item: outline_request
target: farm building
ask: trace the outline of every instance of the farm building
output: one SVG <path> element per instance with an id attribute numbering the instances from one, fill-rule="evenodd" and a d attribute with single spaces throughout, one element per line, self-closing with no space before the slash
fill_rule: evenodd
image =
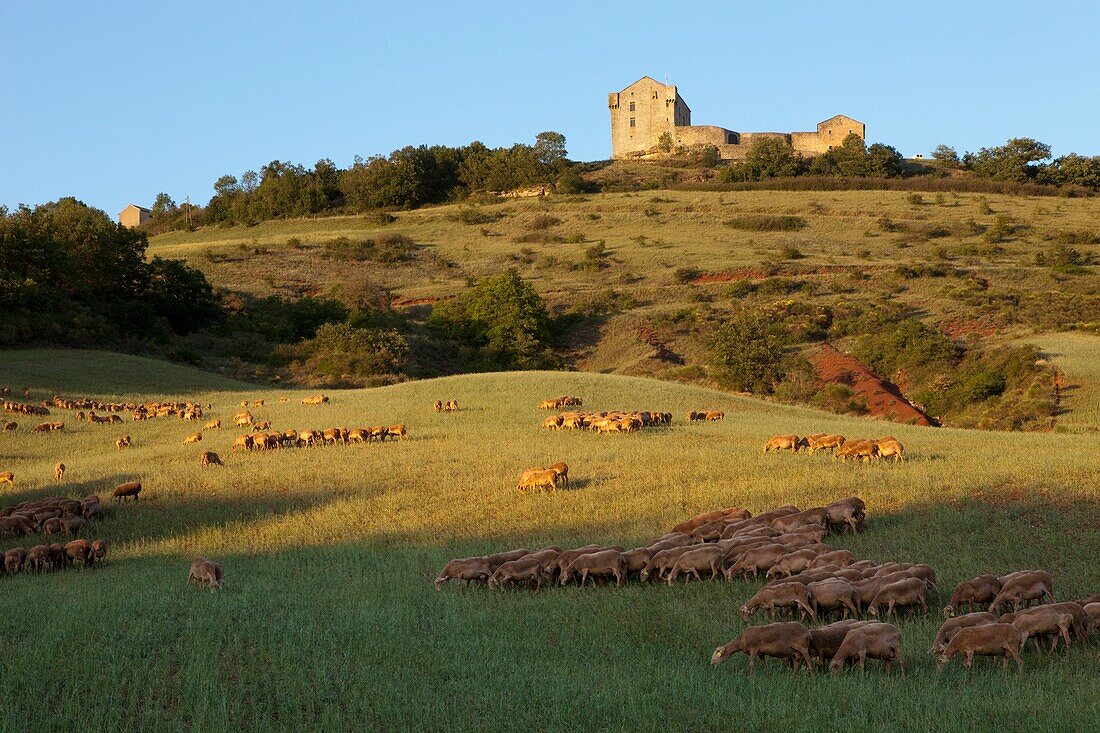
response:
<path id="1" fill-rule="evenodd" d="M 130 204 L 119 212 L 118 218 L 121 225 L 128 228 L 134 228 L 149 221 L 151 214 L 150 209 L 138 206 L 134 204 Z"/>

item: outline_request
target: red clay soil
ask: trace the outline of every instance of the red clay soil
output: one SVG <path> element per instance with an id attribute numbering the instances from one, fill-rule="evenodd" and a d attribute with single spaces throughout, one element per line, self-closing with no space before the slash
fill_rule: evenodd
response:
<path id="1" fill-rule="evenodd" d="M 939 422 L 912 405 L 895 385 L 876 376 L 856 359 L 839 351 L 828 343 L 810 358 L 818 377 L 826 382 L 847 384 L 858 393 L 864 396 L 871 415 L 892 421 L 923 426 L 939 426 Z"/>

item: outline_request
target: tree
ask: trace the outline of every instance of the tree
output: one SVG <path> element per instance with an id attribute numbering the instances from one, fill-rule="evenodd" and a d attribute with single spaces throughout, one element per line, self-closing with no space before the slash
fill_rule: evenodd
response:
<path id="1" fill-rule="evenodd" d="M 664 153 L 671 153 L 674 146 L 674 140 L 672 134 L 665 130 L 658 138 L 657 149 Z"/>
<path id="2" fill-rule="evenodd" d="M 1034 178 L 1041 167 L 1033 164 L 1050 158 L 1051 154 L 1050 146 L 1030 138 L 1015 138 L 1007 141 L 1004 145 L 991 148 L 982 148 L 976 153 L 966 153 L 963 158 L 964 167 L 982 177 L 1008 181 L 1025 182 Z"/>
<path id="3" fill-rule="evenodd" d="M 523 280 L 513 269 L 494 277 L 486 278 L 451 300 L 438 303 L 433 307 L 429 323 L 450 337 L 478 350 L 481 360 L 490 366 L 497 367 L 527 369 L 547 366 L 555 361 L 549 350 L 552 320 L 545 303 L 531 284 Z"/>
<path id="4" fill-rule="evenodd" d="M 797 176 L 803 168 L 802 159 L 794 153 L 793 147 L 784 140 L 777 138 L 766 137 L 755 139 L 750 145 L 744 160 L 740 165 L 746 180 L 760 180 L 765 178 Z"/>
<path id="5" fill-rule="evenodd" d="M 177 212 L 178 208 L 176 204 L 167 193 L 162 192 L 157 194 L 151 212 L 152 218 L 157 219 L 169 218 Z"/>
<path id="6" fill-rule="evenodd" d="M 565 136 L 561 133 L 550 131 L 546 131 L 537 134 L 534 148 L 535 154 L 540 164 L 550 169 L 557 170 L 565 160 L 567 153 Z"/>
<path id="7" fill-rule="evenodd" d="M 945 167 L 957 167 L 959 164 L 959 156 L 955 149 L 944 144 L 940 144 L 932 151 L 932 158 L 939 164 Z"/>
<path id="8" fill-rule="evenodd" d="M 712 343 L 710 362 L 720 380 L 735 389 L 769 394 L 783 377 L 783 362 L 785 351 L 785 340 L 781 331 L 766 314 L 753 311 L 743 311 L 728 320 L 719 327 Z"/>
<path id="9" fill-rule="evenodd" d="M 899 151 L 892 147 L 881 143 L 876 143 L 867 148 L 867 163 L 868 173 L 873 176 L 884 177 L 897 177 L 902 174 L 903 166 L 903 158 Z"/>

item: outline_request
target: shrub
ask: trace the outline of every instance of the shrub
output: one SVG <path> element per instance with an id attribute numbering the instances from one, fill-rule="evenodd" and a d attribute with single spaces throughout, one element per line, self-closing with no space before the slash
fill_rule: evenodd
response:
<path id="1" fill-rule="evenodd" d="M 397 331 L 354 327 L 346 322 L 320 325 L 313 338 L 283 349 L 281 353 L 301 361 L 311 374 L 323 376 L 339 381 L 400 372 L 406 366 L 409 349 L 408 342 Z"/>
<path id="2" fill-rule="evenodd" d="M 785 245 L 780 252 L 781 259 L 786 260 L 795 260 L 802 259 L 806 256 L 795 246 L 791 245 Z"/>
<path id="3" fill-rule="evenodd" d="M 545 303 L 531 285 L 520 278 L 516 272 L 509 271 L 497 276 L 484 279 L 451 300 L 434 304 L 428 323 L 449 337 L 476 351 L 478 360 L 487 367 L 528 369 L 547 366 L 556 362 L 549 349 L 552 321 Z"/>
<path id="4" fill-rule="evenodd" d="M 923 196 L 919 193 L 914 192 L 910 193 L 906 196 L 906 201 L 911 205 L 918 206 L 924 204 Z"/>
<path id="5" fill-rule="evenodd" d="M 738 230 L 772 232 L 777 231 L 796 231 L 805 228 L 807 222 L 804 218 L 796 216 L 742 215 L 726 221 L 726 225 Z"/>
<path id="6" fill-rule="evenodd" d="M 786 350 L 782 331 L 773 323 L 768 315 L 760 312 L 743 311 L 728 320 L 719 327 L 711 345 L 710 362 L 721 382 L 735 389 L 769 394 L 783 377 L 782 362 Z"/>
<path id="7" fill-rule="evenodd" d="M 528 224 L 528 228 L 535 231 L 548 229 L 561 223 L 561 221 L 558 217 L 547 214 L 538 214 L 532 218 Z"/>
<path id="8" fill-rule="evenodd" d="M 700 276 L 702 275 L 702 271 L 696 268 L 690 267 L 680 267 L 675 270 L 673 276 L 675 281 L 680 284 L 690 284 Z"/>

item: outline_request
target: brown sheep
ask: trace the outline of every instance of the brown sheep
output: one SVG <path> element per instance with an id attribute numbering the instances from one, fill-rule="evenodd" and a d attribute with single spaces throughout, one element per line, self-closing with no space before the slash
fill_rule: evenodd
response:
<path id="1" fill-rule="evenodd" d="M 407 427 L 403 424 L 396 424 L 398 425 L 393 425 L 387 428 L 386 435 L 390 437 L 403 439 L 407 439 Z"/>
<path id="2" fill-rule="evenodd" d="M 99 539 L 92 542 L 91 547 L 91 553 L 90 557 L 93 562 L 105 562 L 108 552 L 108 545 L 106 541 L 101 539 Z"/>
<path id="3" fill-rule="evenodd" d="M 124 448 L 129 447 L 132 445 L 131 437 L 129 435 L 125 435 L 116 440 L 116 448 L 120 450 Z"/>
<path id="4" fill-rule="evenodd" d="M 204 430 L 216 430 L 221 428 L 221 419 L 214 419 L 205 423 L 203 427 Z"/>
<path id="5" fill-rule="evenodd" d="M 210 451 L 206 451 L 201 454 L 200 459 L 200 464 L 202 467 L 217 466 L 225 466 L 217 453 Z"/>
<path id="6" fill-rule="evenodd" d="M 1100 627 L 1100 602 L 1093 602 L 1084 605 L 1083 610 L 1086 615 L 1086 631 L 1089 635 Z"/>
<path id="7" fill-rule="evenodd" d="M 196 557 L 190 568 L 186 585 L 190 586 L 191 581 L 195 580 L 200 588 L 209 586 L 211 591 L 220 590 L 225 587 L 223 566 L 215 562 L 202 557 Z"/>
<path id="8" fill-rule="evenodd" d="M 1073 614 L 1064 609 L 1047 605 L 1028 610 L 1018 615 L 1011 623 L 1026 635 L 1021 643 L 1021 648 L 1025 645 L 1028 637 L 1034 637 L 1036 649 L 1041 649 L 1039 642 L 1039 637 L 1045 635 L 1051 635 L 1051 652 L 1056 649 L 1060 634 L 1066 647 L 1070 647 L 1070 630 L 1075 626 Z"/>
<path id="9" fill-rule="evenodd" d="M 58 462 L 55 466 L 55 479 L 59 482 L 63 480 L 64 475 L 66 471 L 66 467 L 64 463 Z"/>
<path id="10" fill-rule="evenodd" d="M 946 618 L 950 618 L 965 605 L 972 611 L 975 606 L 984 606 L 994 600 L 1002 587 L 996 577 L 990 574 L 985 574 L 957 584 L 951 595 L 948 605 L 942 610 Z"/>
<path id="11" fill-rule="evenodd" d="M 27 551 L 23 548 L 13 548 L 3 553 L 4 569 L 7 574 L 16 574 L 22 571 L 25 562 L 27 558 Z"/>
<path id="12" fill-rule="evenodd" d="M 846 530 L 850 529 L 853 533 L 857 531 L 859 525 L 865 517 L 865 510 L 866 506 L 862 499 L 855 497 L 850 497 L 828 504 L 825 508 L 828 526 L 833 527 L 841 526 Z"/>
<path id="13" fill-rule="evenodd" d="M 992 613 L 997 613 L 1000 608 L 1007 604 L 1011 604 L 1014 611 L 1022 604 L 1034 600 L 1042 600 L 1048 597 L 1051 604 L 1055 600 L 1053 594 L 1053 579 L 1049 572 L 1042 571 L 1025 571 L 1021 573 L 1001 577 L 1002 587 L 988 609 Z"/>
<path id="14" fill-rule="evenodd" d="M 825 526 L 828 516 L 824 507 L 817 507 L 802 511 L 797 513 L 779 517 L 771 521 L 770 525 L 774 528 L 782 532 L 790 531 L 809 524 Z"/>
<path id="15" fill-rule="evenodd" d="M 434 584 L 437 591 L 441 589 L 444 583 L 452 579 L 465 580 L 467 587 L 472 580 L 480 584 L 487 581 L 493 572 L 486 557 L 472 557 L 452 560 L 447 563 L 436 578 Z"/>
<path id="16" fill-rule="evenodd" d="M 583 547 L 567 550 L 560 553 L 555 560 L 550 563 L 551 572 L 559 574 L 564 571 L 573 560 L 582 555 L 587 554 L 605 549 L 602 545 L 596 544 L 590 544 Z"/>
<path id="17" fill-rule="evenodd" d="M 255 432 L 266 431 L 271 429 L 270 421 L 266 420 L 256 422 L 252 426 L 252 431 Z"/>
<path id="18" fill-rule="evenodd" d="M 564 420 L 563 416 L 559 415 L 546 417 L 543 423 L 543 427 L 549 430 L 554 430 L 562 427 Z"/>
<path id="19" fill-rule="evenodd" d="M 765 577 L 770 579 L 774 576 L 788 577 L 793 574 L 808 569 L 810 562 L 819 555 L 818 551 L 805 548 L 784 554 L 767 572 Z"/>
<path id="20" fill-rule="evenodd" d="M 525 473 L 524 477 L 521 477 L 521 482 L 518 487 L 522 491 L 529 489 L 539 489 L 544 488 L 552 492 L 556 490 L 558 475 L 556 471 L 550 470 L 532 470 Z"/>
<path id="21" fill-rule="evenodd" d="M 15 431 L 18 426 L 17 422 L 13 421 L 5 421 L 3 425 L 3 431 L 6 432 Z"/>
<path id="22" fill-rule="evenodd" d="M 0 485 L 5 483 L 14 486 L 14 473 L 10 471 L 6 471 L 4 472 L 0 472 Z"/>
<path id="23" fill-rule="evenodd" d="M 62 533 L 64 530 L 64 526 L 60 517 L 53 517 L 42 522 L 42 533 L 48 536 Z"/>
<path id="24" fill-rule="evenodd" d="M 33 571 L 39 571 L 47 569 L 50 565 L 52 560 L 52 555 L 49 546 L 43 544 L 32 547 L 28 552 L 26 560 L 26 567 Z"/>
<path id="25" fill-rule="evenodd" d="M 975 612 L 948 619 L 942 624 L 935 637 L 930 653 L 938 655 L 943 653 L 947 645 L 961 629 L 971 627 L 997 623 L 997 619 L 994 615 L 987 612 Z"/>
<path id="26" fill-rule="evenodd" d="M 232 451 L 242 450 L 247 451 L 251 450 L 254 444 L 254 439 L 252 435 L 240 435 L 234 442 L 231 448 Z"/>
<path id="27" fill-rule="evenodd" d="M 653 555 L 653 551 L 648 548 L 636 548 L 622 553 L 626 568 L 627 576 L 640 574 L 644 569 Z"/>
<path id="28" fill-rule="evenodd" d="M 705 412 L 704 417 L 705 421 L 714 421 L 723 420 L 725 415 L 723 411 L 719 410 L 712 410 Z"/>
<path id="29" fill-rule="evenodd" d="M 775 543 L 752 548 L 746 552 L 733 564 L 726 569 L 725 576 L 728 581 L 737 573 L 743 571 L 757 577 L 759 571 L 766 571 L 775 565 L 784 554 L 788 553 L 788 548 L 782 545 Z"/>
<path id="30" fill-rule="evenodd" d="M 131 496 L 136 502 L 143 487 L 141 482 L 135 481 L 131 481 L 120 484 L 114 491 L 113 496 L 117 501 L 121 502 L 126 498 Z"/>
<path id="31" fill-rule="evenodd" d="M 184 438 L 183 444 L 189 444 L 196 443 L 202 441 L 203 437 L 202 432 L 197 432 L 189 435 Z"/>
<path id="32" fill-rule="evenodd" d="M 440 400 L 435 400 L 433 404 L 433 410 L 438 413 L 443 411 L 443 402 Z"/>
<path id="33" fill-rule="evenodd" d="M 878 617 L 880 608 L 886 606 L 885 617 L 894 613 L 896 608 L 920 605 L 925 614 L 928 610 L 927 599 L 927 586 L 924 580 L 917 578 L 907 578 L 883 586 L 878 592 L 867 609 L 871 616 Z"/>
<path id="34" fill-rule="evenodd" d="M 861 670 L 865 670 L 867 658 L 884 660 L 887 672 L 891 669 L 892 663 L 896 662 L 904 676 L 905 664 L 899 630 L 893 624 L 881 623 L 872 623 L 849 630 L 829 665 L 830 671 L 834 674 L 839 673 L 849 661 L 857 661 Z"/>
<path id="35" fill-rule="evenodd" d="M 580 584 L 582 588 L 589 576 L 615 577 L 616 586 L 621 586 L 622 582 L 626 576 L 626 567 L 622 552 L 614 550 L 604 550 L 579 556 L 575 559 L 565 568 L 560 577 L 560 584 L 565 587 L 575 574 L 580 576 L 581 580 Z"/>
<path id="36" fill-rule="evenodd" d="M 563 460 L 550 465 L 547 470 L 554 471 L 556 474 L 556 482 L 567 487 L 569 486 L 569 467 Z"/>
<path id="37" fill-rule="evenodd" d="M 748 655 L 749 673 L 755 672 L 756 660 L 759 656 L 764 667 L 764 656 L 790 660 L 796 670 L 799 661 L 811 666 L 810 645 L 811 640 L 809 631 L 802 623 L 792 622 L 780 622 L 745 629 L 740 635 L 726 645 L 716 648 L 711 657 L 710 663 L 713 667 L 723 662 L 735 653 L 742 652 Z"/>
<path id="38" fill-rule="evenodd" d="M 739 610 L 742 619 L 747 622 L 750 616 L 757 610 L 765 610 L 770 618 L 774 620 L 776 608 L 787 608 L 793 613 L 797 610 L 803 616 L 816 621 L 817 616 L 812 604 L 812 600 L 809 591 L 806 586 L 798 583 L 783 583 L 773 586 L 766 586 L 757 591 Z"/>
<path id="39" fill-rule="evenodd" d="M 692 548 L 678 557 L 668 574 L 666 579 L 669 586 L 673 585 L 679 573 L 683 573 L 687 576 L 694 576 L 696 580 L 701 580 L 700 572 L 709 570 L 712 580 L 718 576 L 722 559 L 725 551 L 720 547 L 710 544 Z"/>
<path id="40" fill-rule="evenodd" d="M 1021 671 L 1023 666 L 1019 653 L 1023 648 L 1028 633 L 1018 629 L 1011 624 L 1001 623 L 994 623 L 964 628 L 958 631 L 948 644 L 945 650 L 938 658 L 938 666 L 942 668 L 947 665 L 952 657 L 959 654 L 964 655 L 963 664 L 971 673 L 974 655 L 989 656 L 1002 656 L 1003 668 L 1007 669 L 1010 658 L 1015 660 Z"/>
<path id="41" fill-rule="evenodd" d="M 797 450 L 799 443 L 799 436 L 792 434 L 776 436 L 771 438 L 764 444 L 763 451 L 765 454 L 770 451 L 789 450 L 793 452 Z"/>
<path id="42" fill-rule="evenodd" d="M 367 429 L 359 428 L 355 428 L 348 431 L 348 443 L 357 443 L 362 444 L 368 442 L 370 437 L 370 431 Z"/>
<path id="43" fill-rule="evenodd" d="M 846 619 L 817 628 L 810 629 L 811 637 L 810 651 L 813 664 L 816 666 L 817 663 L 828 664 L 836 654 L 850 630 L 877 622 Z"/>
<path id="44" fill-rule="evenodd" d="M 64 552 L 67 564 L 71 564 L 77 561 L 87 564 L 94 561 L 90 560 L 91 556 L 91 545 L 86 539 L 76 539 L 64 545 Z"/>
<path id="45" fill-rule="evenodd" d="M 842 568 L 856 561 L 855 555 L 850 550 L 835 550 L 821 554 L 812 561 L 809 566 L 810 569 L 832 564 Z"/>
<path id="46" fill-rule="evenodd" d="M 844 619 L 858 616 L 858 596 L 849 581 L 837 578 L 832 578 L 811 583 L 806 586 L 811 598 L 811 603 L 816 613 L 838 609 L 842 610 Z"/>
<path id="47" fill-rule="evenodd" d="M 504 563 L 497 568 L 488 579 L 489 588 L 502 587 L 506 584 L 514 584 L 518 582 L 529 582 L 534 581 L 537 589 L 541 588 L 545 573 L 544 565 L 537 559 L 529 556 Z"/>
<path id="48" fill-rule="evenodd" d="M 88 521 L 81 515 L 67 515 L 60 520 L 63 528 L 71 535 L 76 536 L 82 530 L 88 526 Z"/>

